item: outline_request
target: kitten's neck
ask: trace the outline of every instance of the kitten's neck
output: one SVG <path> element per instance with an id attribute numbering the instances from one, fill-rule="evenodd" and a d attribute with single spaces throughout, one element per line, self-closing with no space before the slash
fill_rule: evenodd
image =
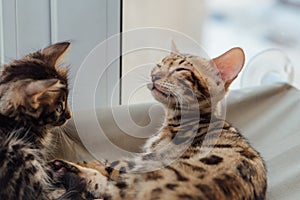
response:
<path id="1" fill-rule="evenodd" d="M 1 114 L 0 115 L 0 127 L 6 129 L 8 133 L 6 134 L 11 134 L 9 133 L 14 132 L 18 133 L 20 138 L 22 138 L 26 137 L 26 133 L 29 132 L 28 137 L 30 140 L 28 141 L 35 140 L 40 140 L 47 136 L 47 129 L 43 127 L 38 127 L 27 124 L 24 124 L 24 122 L 16 120 L 13 118 L 8 117 Z M 34 133 L 34 138 L 33 136 Z"/>
<path id="2" fill-rule="evenodd" d="M 187 105 L 181 105 L 178 107 L 170 108 L 166 108 L 165 111 L 166 120 L 165 121 L 167 124 L 172 123 L 176 123 L 178 124 L 183 123 L 186 121 L 195 120 L 195 122 L 208 121 L 213 117 L 214 117 L 214 113 L 212 108 L 211 105 L 203 103 L 204 104 L 197 104 L 191 105 L 193 104 Z"/>

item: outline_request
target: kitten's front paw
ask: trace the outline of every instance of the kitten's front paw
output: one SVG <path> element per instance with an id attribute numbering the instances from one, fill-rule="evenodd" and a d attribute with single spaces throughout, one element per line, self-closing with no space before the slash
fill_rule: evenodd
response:
<path id="1" fill-rule="evenodd" d="M 52 179 L 56 185 L 58 184 L 62 185 L 65 189 L 66 193 L 59 198 L 61 199 L 90 199 L 91 195 L 86 191 L 86 188 L 87 184 L 85 179 L 79 176 L 79 171 L 76 166 L 73 166 L 72 164 L 62 160 L 55 160 L 53 161 L 48 163 L 48 167 L 51 169 L 52 173 Z M 85 196 L 85 198 L 81 197 Z"/>
<path id="2" fill-rule="evenodd" d="M 62 160 L 56 160 L 49 162 L 47 165 L 47 171 L 49 175 L 49 176 L 52 180 L 53 184 L 56 185 L 63 184 L 65 187 L 66 189 L 66 182 L 68 182 L 68 177 L 73 176 L 78 176 L 78 169 L 70 164 Z M 74 175 L 71 175 L 72 174 Z"/>
<path id="3" fill-rule="evenodd" d="M 66 161 L 60 160 L 55 160 L 48 163 L 48 164 L 53 171 L 55 171 L 55 172 L 63 175 L 64 174 L 67 172 L 72 172 L 76 174 L 79 172 L 78 168 L 70 163 Z"/>
<path id="4" fill-rule="evenodd" d="M 69 187 L 64 184 L 69 181 L 65 181 L 67 176 L 71 180 L 77 177 L 80 181 L 81 182 L 85 184 L 85 194 L 88 194 L 87 196 L 96 198 L 101 196 L 101 193 L 102 185 L 107 185 L 107 177 L 103 176 L 98 170 L 85 167 L 66 161 L 60 160 L 55 160 L 49 163 L 49 164 L 56 175 L 54 176 L 60 177 L 60 179 L 64 185 L 65 189 Z"/>

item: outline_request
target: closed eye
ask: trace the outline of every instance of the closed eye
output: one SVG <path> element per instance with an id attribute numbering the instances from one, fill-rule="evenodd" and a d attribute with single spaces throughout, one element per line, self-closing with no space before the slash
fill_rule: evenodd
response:
<path id="1" fill-rule="evenodd" d="M 185 68 L 178 68 L 173 71 L 178 71 L 176 72 L 181 71 L 191 71 L 189 69 Z"/>

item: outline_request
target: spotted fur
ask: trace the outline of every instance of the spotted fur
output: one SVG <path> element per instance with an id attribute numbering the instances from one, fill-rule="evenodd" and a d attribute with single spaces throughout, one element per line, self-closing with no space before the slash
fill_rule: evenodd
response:
<path id="1" fill-rule="evenodd" d="M 50 169 L 47 165 L 47 160 L 49 149 L 51 149 L 51 130 L 64 124 L 71 116 L 67 101 L 68 93 L 67 68 L 62 69 L 58 67 L 58 61 L 68 48 L 70 43 L 65 42 L 53 45 L 14 61 L 1 67 L 0 76 L 0 187 L 0 195 L 1 199 L 10 200 L 31 200 L 36 199 L 43 200 L 50 199 L 49 195 L 52 185 Z"/>
<path id="2" fill-rule="evenodd" d="M 62 161 L 56 161 L 63 164 L 66 169 L 86 179 L 87 183 L 87 190 L 95 196 L 106 200 L 137 199 L 149 200 L 153 199 L 192 200 L 209 200 L 222 199 L 239 200 L 243 199 L 254 200 L 265 199 L 267 185 L 266 180 L 266 170 L 264 162 L 259 153 L 253 149 L 240 132 L 229 123 L 225 121 L 216 114 L 217 103 L 222 100 L 231 82 L 236 78 L 244 63 L 244 54 L 241 49 L 235 48 L 215 59 L 209 60 L 194 56 L 173 52 L 154 68 L 151 75 L 152 81 L 149 87 L 155 99 L 163 104 L 165 108 L 165 121 L 161 129 L 146 142 L 143 154 L 134 158 L 121 160 L 106 164 L 95 161 L 91 162 L 84 162 L 79 165 Z"/>

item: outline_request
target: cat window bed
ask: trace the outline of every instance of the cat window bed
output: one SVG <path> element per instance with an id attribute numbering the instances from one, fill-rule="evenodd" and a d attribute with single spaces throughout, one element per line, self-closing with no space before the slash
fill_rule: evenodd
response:
<path id="1" fill-rule="evenodd" d="M 227 98 L 227 114 L 226 119 L 239 129 L 249 140 L 252 145 L 258 150 L 266 161 L 268 170 L 268 190 L 267 199 L 274 200 L 292 200 L 300 198 L 300 134 L 300 91 L 287 84 L 276 84 L 268 86 L 253 87 L 248 89 L 243 89 L 230 92 Z M 146 137 L 155 132 L 161 122 L 162 110 L 153 104 L 138 105 L 126 106 L 121 106 L 110 109 L 109 108 L 96 110 L 97 119 L 103 130 L 111 142 L 120 149 L 112 148 L 108 142 L 103 140 L 99 142 L 93 138 L 98 137 L 89 118 L 94 111 L 81 111 L 78 113 L 74 113 L 76 117 L 75 122 L 80 129 L 85 131 L 78 134 L 73 121 L 70 122 L 65 129 L 68 136 L 61 140 L 60 149 L 57 149 L 57 156 L 73 161 L 80 160 L 87 160 L 92 158 L 91 156 L 83 146 L 82 143 L 88 144 L 90 149 L 92 146 L 94 155 L 104 153 L 112 160 L 119 155 L 113 151 L 118 151 L 121 149 L 131 152 L 138 152 L 138 147 L 140 147 L 144 141 L 143 137 Z M 136 126 L 131 128 L 129 123 L 121 124 L 116 120 L 114 116 L 128 118 L 128 110 L 133 121 Z M 143 132 L 137 129 L 144 126 Z"/>

